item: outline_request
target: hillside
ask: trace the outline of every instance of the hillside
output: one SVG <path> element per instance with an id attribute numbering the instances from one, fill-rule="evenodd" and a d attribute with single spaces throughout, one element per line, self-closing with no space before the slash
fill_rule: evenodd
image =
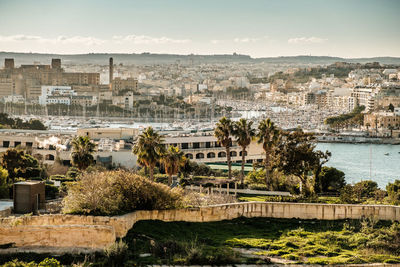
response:
<path id="1" fill-rule="evenodd" d="M 400 57 L 384 57 L 362 58 L 346 58 L 323 56 L 296 56 L 276 57 L 254 58 L 247 55 L 233 54 L 209 55 L 198 55 L 156 54 L 148 53 L 134 54 L 98 53 L 69 55 L 51 54 L 29 53 L 0 52 L 0 67 L 4 67 L 4 58 L 14 58 L 17 66 L 21 64 L 32 64 L 32 62 L 39 62 L 43 64 L 50 64 L 52 58 L 61 58 L 64 64 L 97 64 L 108 65 L 108 57 L 113 57 L 115 62 L 117 62 L 129 65 L 134 64 L 140 65 L 147 64 L 171 64 L 179 62 L 181 64 L 217 63 L 256 63 L 279 64 L 293 64 L 302 65 L 315 64 L 326 65 L 341 61 L 352 63 L 357 63 L 378 62 L 382 64 L 396 64 L 400 65 Z"/>

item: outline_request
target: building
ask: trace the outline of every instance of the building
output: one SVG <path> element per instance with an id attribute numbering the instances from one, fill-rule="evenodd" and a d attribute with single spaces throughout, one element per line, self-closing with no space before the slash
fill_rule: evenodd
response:
<path id="1" fill-rule="evenodd" d="M 51 65 L 43 65 L 39 64 L 23 65 L 17 68 L 15 68 L 13 59 L 5 59 L 5 65 L 4 69 L 0 70 L 0 97 L 14 94 L 26 96 L 27 100 L 33 100 L 37 101 L 40 94 L 40 86 L 45 85 L 63 86 L 66 85 L 70 86 L 73 85 L 87 85 L 98 86 L 100 82 L 100 73 L 79 73 L 81 72 L 71 73 L 65 72 L 61 65 L 61 59 L 52 59 Z"/>
<path id="2" fill-rule="evenodd" d="M 39 97 L 39 104 L 41 105 L 54 104 L 63 104 L 70 105 L 72 96 L 76 96 L 77 95 L 74 91 L 70 86 L 42 86 L 42 92 L 40 96 Z"/>
<path id="3" fill-rule="evenodd" d="M 113 80 L 112 85 L 112 89 L 114 94 L 118 94 L 121 91 L 137 91 L 138 87 L 138 80 L 133 78 L 122 79 L 119 77 L 117 77 Z"/>
<path id="4" fill-rule="evenodd" d="M 357 105 L 360 106 L 365 106 L 366 113 L 367 112 L 374 110 L 375 104 L 375 96 L 379 89 L 374 87 L 356 87 L 351 89 L 351 97 L 353 97 L 355 102 L 352 107 L 350 107 L 352 111 Z"/>
<path id="5" fill-rule="evenodd" d="M 368 129 L 375 129 L 375 130 L 379 129 L 383 131 L 398 129 L 400 128 L 400 115 L 394 112 L 383 111 L 379 111 L 364 115 L 364 127 Z"/>

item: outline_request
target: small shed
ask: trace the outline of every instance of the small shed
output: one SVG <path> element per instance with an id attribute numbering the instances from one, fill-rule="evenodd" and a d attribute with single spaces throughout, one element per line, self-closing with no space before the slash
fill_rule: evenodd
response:
<path id="1" fill-rule="evenodd" d="M 25 213 L 36 212 L 40 209 L 44 208 L 45 204 L 45 183 L 40 181 L 24 181 L 20 182 L 14 183 L 13 189 L 14 205 L 14 213 Z"/>

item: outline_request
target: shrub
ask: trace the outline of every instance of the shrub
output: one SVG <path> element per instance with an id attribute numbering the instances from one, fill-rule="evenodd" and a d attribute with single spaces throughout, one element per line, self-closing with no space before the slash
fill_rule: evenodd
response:
<path id="1" fill-rule="evenodd" d="M 389 200 L 394 204 L 400 204 L 400 180 L 395 180 L 394 183 L 389 183 L 386 187 L 387 192 L 389 197 Z"/>
<path id="2" fill-rule="evenodd" d="M 362 181 L 355 184 L 353 188 L 353 191 L 358 200 L 360 200 L 363 198 L 370 198 L 374 196 L 374 193 L 377 189 L 378 191 L 378 186 L 376 182 L 374 181 L 368 180 L 364 180 L 366 181 Z"/>
<path id="3" fill-rule="evenodd" d="M 56 186 L 48 184 L 45 184 L 45 195 L 47 199 L 54 199 L 58 196 L 59 190 L 60 189 Z"/>
<path id="4" fill-rule="evenodd" d="M 39 263 L 38 266 L 39 267 L 60 267 L 62 266 L 59 261 L 55 260 L 57 259 L 50 258 L 46 258 L 46 259 Z"/>
<path id="5" fill-rule="evenodd" d="M 319 175 L 321 186 L 322 192 L 338 192 L 346 185 L 344 172 L 332 167 L 328 167 L 324 166 L 323 168 L 322 166 L 321 172 Z"/>
<path id="6" fill-rule="evenodd" d="M 104 253 L 107 259 L 109 265 L 114 266 L 123 266 L 123 264 L 126 260 L 128 255 L 128 245 L 124 242 L 121 240 L 117 242 L 116 242 L 105 249 Z"/>
<path id="7" fill-rule="evenodd" d="M 170 209 L 180 207 L 182 203 L 182 192 L 179 188 L 171 189 L 164 185 L 153 182 L 146 178 L 126 171 L 119 170 L 117 171 L 109 171 L 97 173 L 86 173 L 80 176 L 79 180 L 75 183 L 68 186 L 68 194 L 63 201 L 64 206 L 63 211 L 65 213 L 100 215 L 113 215 L 122 214 L 136 210 Z"/>
<path id="8" fill-rule="evenodd" d="M 267 190 L 267 186 L 264 184 L 250 184 L 249 187 L 250 189 L 255 190 Z"/>

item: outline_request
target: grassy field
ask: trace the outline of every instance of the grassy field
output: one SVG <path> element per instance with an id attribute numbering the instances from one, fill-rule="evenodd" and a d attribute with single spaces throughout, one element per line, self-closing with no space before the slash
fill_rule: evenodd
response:
<path id="1" fill-rule="evenodd" d="M 124 240 L 128 245 L 131 260 L 137 263 L 190 264 L 199 264 L 256 263 L 267 263 L 271 262 L 290 263 L 330 264 L 351 263 L 371 263 L 375 262 L 400 263 L 400 223 L 378 222 L 371 219 L 362 221 L 327 221 L 283 219 L 251 218 L 240 218 L 228 221 L 201 223 L 173 222 L 169 223 L 158 221 L 141 221 L 134 225 Z"/>

